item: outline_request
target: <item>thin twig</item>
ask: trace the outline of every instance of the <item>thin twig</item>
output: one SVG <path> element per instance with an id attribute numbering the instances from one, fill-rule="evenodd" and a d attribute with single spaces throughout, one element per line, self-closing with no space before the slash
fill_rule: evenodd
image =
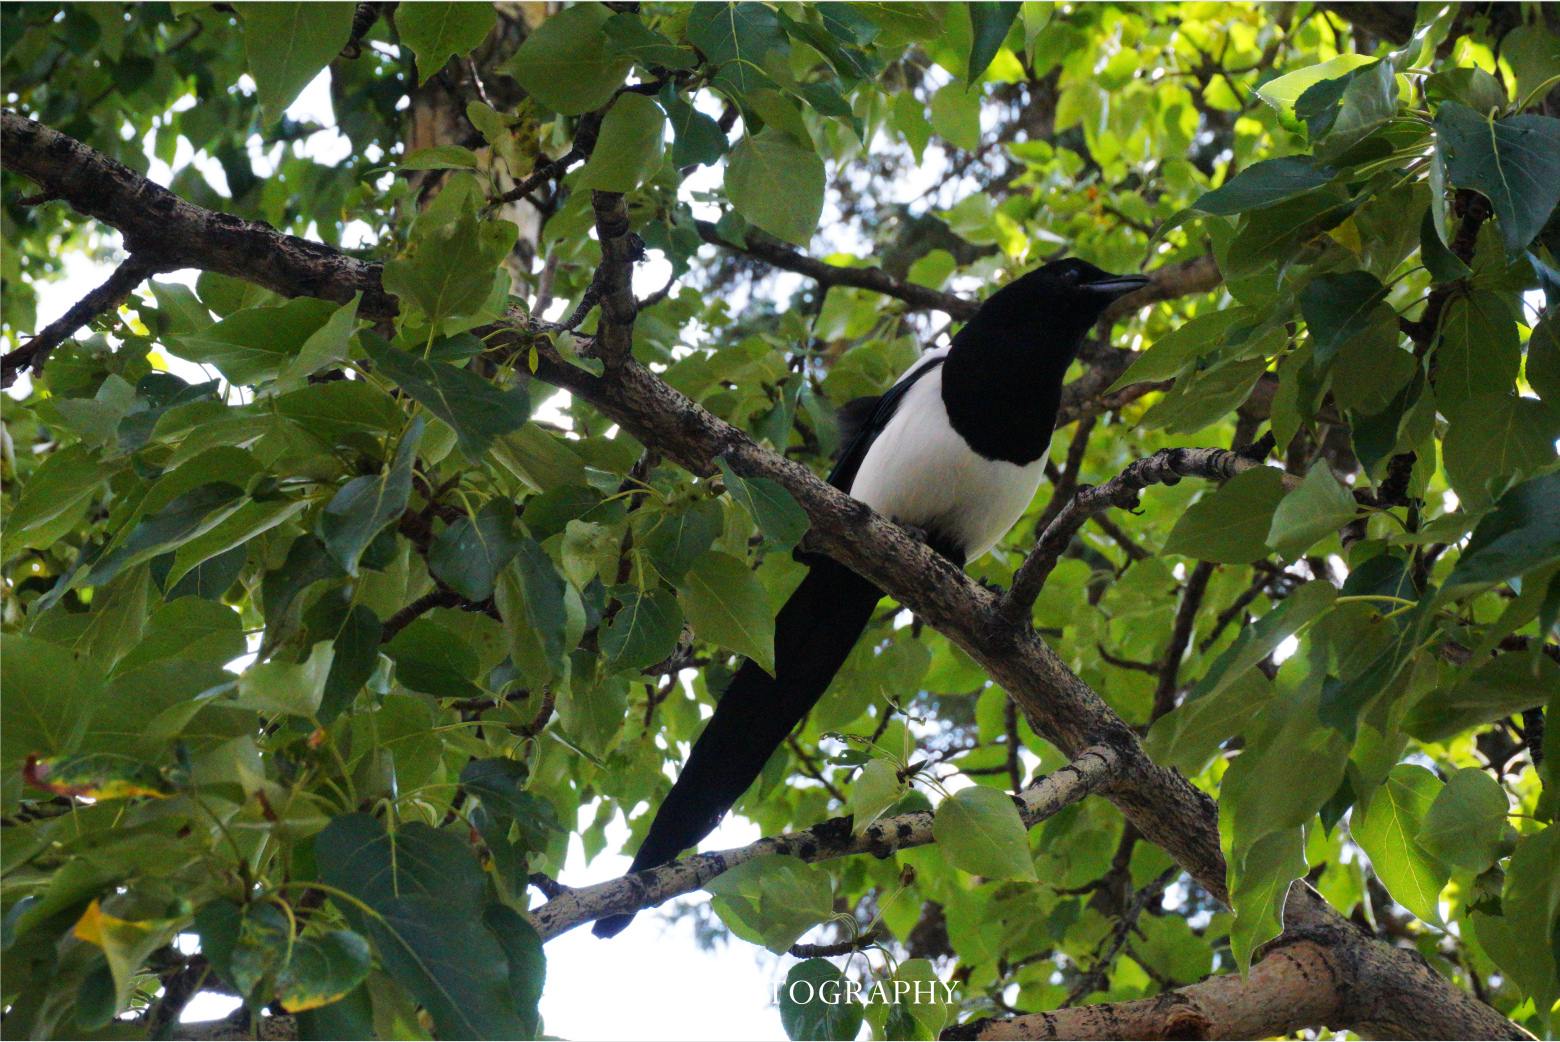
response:
<path id="1" fill-rule="evenodd" d="M 1223 481 L 1258 465 L 1272 446 L 1268 437 L 1244 454 L 1216 448 L 1168 448 L 1133 463 L 1115 477 L 1099 486 L 1082 487 L 1052 522 L 1019 569 L 1007 594 L 1003 597 L 998 610 L 1003 621 L 1015 626 L 1027 617 L 1041 589 L 1079 527 L 1097 511 L 1112 506 L 1130 510 L 1138 508 L 1140 491 L 1152 484 L 1176 485 L 1184 476 Z"/>
<path id="2" fill-rule="evenodd" d="M 824 786 L 824 787 L 834 799 L 843 804 L 848 802 L 843 793 L 825 776 L 812 759 L 802 749 L 794 736 L 789 736 L 787 740 L 788 745 L 794 755 L 798 758 L 804 772 Z"/>
<path id="3" fill-rule="evenodd" d="M 1174 622 L 1171 639 L 1160 668 L 1160 678 L 1155 693 L 1150 721 L 1159 719 L 1174 708 L 1179 668 L 1191 639 L 1194 623 L 1215 566 L 1212 562 L 1199 561 L 1186 582 Z"/>
<path id="4" fill-rule="evenodd" d="M 113 308 L 150 275 L 168 269 L 146 254 L 131 253 L 118 267 L 106 281 L 91 291 L 67 311 L 65 315 L 47 326 L 22 346 L 0 358 L 0 387 L 10 387 L 19 373 L 29 368 L 36 373 L 41 371 L 52 351 L 79 329 L 101 314 Z"/>

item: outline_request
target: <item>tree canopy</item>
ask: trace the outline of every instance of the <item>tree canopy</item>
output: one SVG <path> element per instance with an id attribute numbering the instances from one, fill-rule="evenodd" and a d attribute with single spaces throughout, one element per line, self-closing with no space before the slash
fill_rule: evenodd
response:
<path id="1" fill-rule="evenodd" d="M 1271 1037 L 1323 1027 L 1385 1037 L 1554 1037 L 1560 926 L 1557 800 L 1560 586 L 1560 24 L 1551 5 L 1251 3 L 408 3 L 8 3 L 1 6 L 3 370 L 3 1033 L 12 1038 L 250 1037 L 351 1038 L 541 1038 L 546 941 L 603 915 L 680 902 L 713 935 L 794 956 L 777 1001 L 791 1038 Z M 963 572 L 820 480 L 839 444 L 838 406 L 881 391 L 1013 276 L 1063 255 L 1152 279 L 1102 319 L 1069 375 L 1043 492 L 1001 546 Z M 588 888 L 559 877 L 573 837 L 595 858 L 616 821 L 637 841 L 741 657 L 772 662 L 774 613 L 803 575 L 794 548 L 833 555 L 887 591 L 876 617 L 829 692 L 736 807 L 767 839 Z M 112 278 L 40 329 L 37 293 L 76 253 L 116 265 Z M 242 997 L 239 1015 L 200 1034 L 179 1013 L 202 988 Z M 317 77 L 328 77 L 334 129 L 287 115 Z"/>

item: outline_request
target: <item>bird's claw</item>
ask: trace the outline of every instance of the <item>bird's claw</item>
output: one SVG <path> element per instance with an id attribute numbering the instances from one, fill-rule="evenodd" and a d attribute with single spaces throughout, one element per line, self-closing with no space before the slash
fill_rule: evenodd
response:
<path id="1" fill-rule="evenodd" d="M 901 527 L 912 540 L 923 545 L 927 545 L 929 541 L 929 535 L 925 530 L 915 526 L 901 524 Z"/>
<path id="2" fill-rule="evenodd" d="M 1003 586 L 982 576 L 976 580 L 979 585 L 994 594 L 1001 596 L 1006 592 Z"/>

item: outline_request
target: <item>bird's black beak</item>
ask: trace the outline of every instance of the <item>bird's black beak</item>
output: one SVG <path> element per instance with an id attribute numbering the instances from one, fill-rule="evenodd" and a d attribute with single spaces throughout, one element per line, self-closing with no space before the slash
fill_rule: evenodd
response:
<path id="1" fill-rule="evenodd" d="M 1151 280 L 1145 275 L 1117 275 L 1079 287 L 1091 294 L 1111 300 L 1117 299 L 1148 285 Z"/>

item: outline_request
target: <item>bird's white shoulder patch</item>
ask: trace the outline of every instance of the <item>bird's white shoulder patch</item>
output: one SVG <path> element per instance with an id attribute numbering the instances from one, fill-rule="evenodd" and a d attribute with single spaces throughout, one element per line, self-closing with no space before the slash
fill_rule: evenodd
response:
<path id="1" fill-rule="evenodd" d="M 938 366 L 917 380 L 868 451 L 851 486 L 850 494 L 896 522 L 934 531 L 961 544 L 969 561 L 985 553 L 1011 528 L 1031 502 L 1043 476 L 1045 456 L 1025 466 L 987 459 L 974 452 L 952 427 L 942 401 L 942 368 Z M 911 371 L 924 365 L 930 359 L 946 353 L 946 348 L 925 354 Z"/>

